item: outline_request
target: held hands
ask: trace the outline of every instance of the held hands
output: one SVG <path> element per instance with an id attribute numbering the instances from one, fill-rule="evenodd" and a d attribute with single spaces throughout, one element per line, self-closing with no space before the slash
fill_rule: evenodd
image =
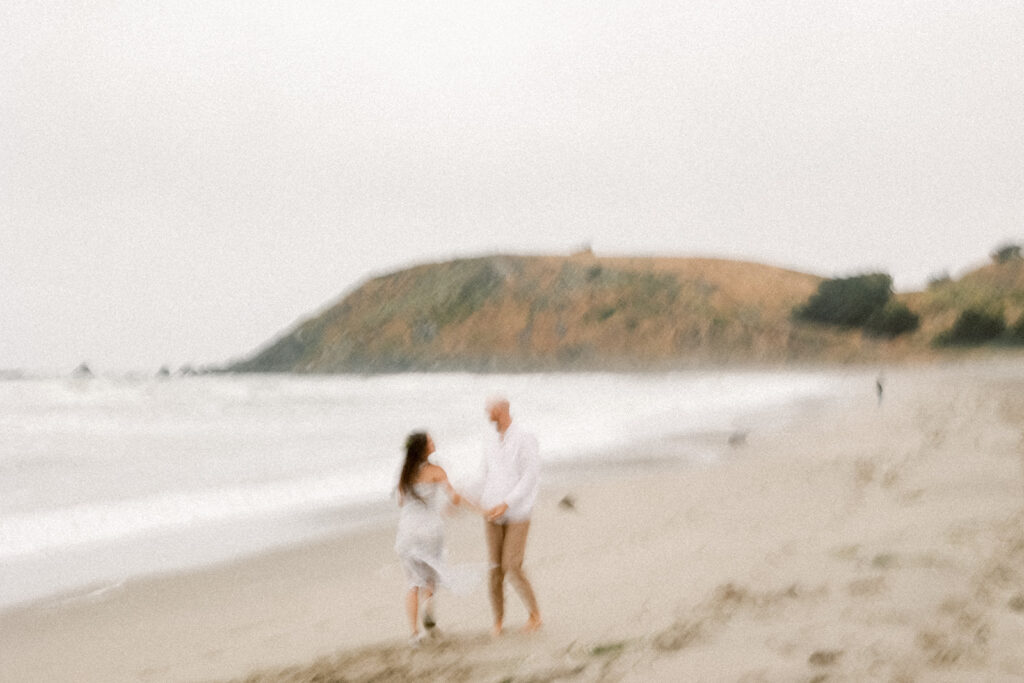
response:
<path id="1" fill-rule="evenodd" d="M 507 503 L 502 503 L 489 509 L 485 509 L 481 507 L 474 501 L 459 494 L 452 489 L 450 493 L 450 499 L 453 509 L 460 507 L 466 507 L 482 515 L 488 522 L 492 522 L 498 519 L 507 511 L 508 507 Z"/>
<path id="2" fill-rule="evenodd" d="M 486 512 L 478 505 L 470 499 L 465 497 L 453 490 L 451 492 L 451 509 L 454 511 L 461 507 L 466 507 L 482 515 Z"/>
<path id="3" fill-rule="evenodd" d="M 504 502 L 485 511 L 484 515 L 486 520 L 489 522 L 493 522 L 502 516 L 508 509 L 508 505 Z"/>

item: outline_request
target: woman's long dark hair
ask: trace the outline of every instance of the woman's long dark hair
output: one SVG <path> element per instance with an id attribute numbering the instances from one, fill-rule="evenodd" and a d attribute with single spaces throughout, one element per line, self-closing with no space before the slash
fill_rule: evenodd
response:
<path id="1" fill-rule="evenodd" d="M 401 496 L 409 496 L 423 503 L 423 499 L 414 489 L 415 478 L 420 468 L 427 461 L 427 454 L 428 436 L 426 432 L 414 432 L 407 437 L 405 446 L 406 453 L 398 485 L 398 489 Z"/>

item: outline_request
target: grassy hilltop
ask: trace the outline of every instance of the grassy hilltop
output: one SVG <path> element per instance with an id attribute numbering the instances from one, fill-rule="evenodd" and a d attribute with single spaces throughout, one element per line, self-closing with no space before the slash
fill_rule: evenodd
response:
<path id="1" fill-rule="evenodd" d="M 926 291 L 907 294 L 904 299 L 909 305 L 920 313 L 922 318 L 921 336 L 929 340 L 951 327 L 960 313 L 970 309 L 997 312 L 1002 312 L 1006 323 L 1011 326 L 1023 320 L 1024 312 L 1024 260 L 1017 258 L 1001 263 L 992 263 L 969 272 L 958 280 L 940 279 L 931 283 Z"/>
<path id="2" fill-rule="evenodd" d="M 938 353 L 930 344 L 937 331 L 949 328 L 965 305 L 997 306 L 1014 320 L 1024 311 L 1024 272 L 1020 260 L 987 266 L 960 279 L 935 283 L 928 290 L 895 297 L 921 315 L 919 330 L 892 340 L 875 339 L 858 331 L 794 320 L 793 310 L 813 295 L 823 280 L 817 276 L 749 262 L 696 258 L 599 257 L 586 253 L 569 256 L 490 256 L 417 266 L 369 280 L 314 317 L 307 319 L 250 357 L 227 366 L 228 371 L 329 373 L 422 370 L 512 371 L 562 369 L 653 369 L 724 363 L 778 363 L 796 361 L 896 360 Z"/>

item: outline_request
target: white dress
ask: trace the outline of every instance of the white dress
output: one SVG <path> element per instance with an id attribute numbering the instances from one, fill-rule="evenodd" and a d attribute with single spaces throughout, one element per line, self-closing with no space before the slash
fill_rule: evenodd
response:
<path id="1" fill-rule="evenodd" d="M 447 493 L 442 483 L 417 483 L 412 488 L 423 500 L 410 496 L 404 496 L 400 510 L 395 549 L 401 560 L 409 587 L 433 588 L 448 584 L 449 571 L 445 561 L 443 510 L 448 501 Z"/>
<path id="2" fill-rule="evenodd" d="M 485 563 L 471 563 L 452 566 L 447 563 L 444 536 L 445 532 L 443 514 L 449 499 L 444 483 L 418 483 L 413 487 L 423 500 L 407 496 L 401 503 L 395 549 L 400 558 L 409 587 L 437 588 L 444 587 L 457 594 L 466 595 L 473 591 L 482 581 L 488 570 Z"/>

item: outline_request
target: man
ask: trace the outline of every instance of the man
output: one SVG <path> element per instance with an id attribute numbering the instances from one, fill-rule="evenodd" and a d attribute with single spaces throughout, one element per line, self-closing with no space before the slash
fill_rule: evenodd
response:
<path id="1" fill-rule="evenodd" d="M 504 610 L 504 578 L 508 577 L 529 612 L 529 618 L 523 630 L 529 632 L 540 628 L 542 621 L 532 587 L 523 570 L 522 565 L 532 509 L 538 493 L 540 463 L 537 439 L 531 434 L 522 430 L 512 421 L 509 402 L 503 398 L 494 398 L 487 403 L 487 414 L 497 429 L 498 439 L 486 447 L 483 459 L 481 480 L 478 485 L 480 492 L 480 504 L 485 514 L 485 530 L 490 566 L 490 597 L 494 618 L 494 635 L 502 633 Z"/>

